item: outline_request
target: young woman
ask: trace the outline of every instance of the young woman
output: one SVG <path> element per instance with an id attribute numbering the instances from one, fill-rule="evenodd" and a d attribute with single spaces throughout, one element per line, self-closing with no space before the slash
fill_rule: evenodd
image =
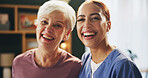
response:
<path id="1" fill-rule="evenodd" d="M 60 42 L 67 39 L 70 33 L 73 29 L 75 25 L 76 18 L 74 9 L 67 4 L 67 3 L 60 1 L 49 1 L 47 2 L 46 2 L 40 7 L 38 12 L 36 25 L 37 25 L 36 33 L 38 45 L 38 48 L 30 50 L 24 53 L 19 55 L 14 59 L 13 63 L 12 74 L 13 78 L 77 78 L 81 67 L 81 61 L 77 58 L 73 56 L 67 52 L 59 48 Z"/>
<path id="2" fill-rule="evenodd" d="M 111 28 L 111 24 L 109 11 L 105 4 L 99 1 L 93 0 L 89 1 L 87 1 L 82 4 L 81 5 L 78 10 L 77 17 L 77 30 L 78 36 L 85 46 L 89 47 L 91 52 L 85 52 L 82 57 L 82 59 L 83 65 L 79 75 L 79 78 L 142 78 L 142 77 L 138 69 L 135 64 L 131 61 L 125 56 L 115 47 L 109 44 L 107 40 L 107 33 Z"/>

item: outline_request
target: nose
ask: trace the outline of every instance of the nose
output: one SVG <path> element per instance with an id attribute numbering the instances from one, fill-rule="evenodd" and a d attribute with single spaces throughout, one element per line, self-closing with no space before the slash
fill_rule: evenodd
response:
<path id="1" fill-rule="evenodd" d="M 84 23 L 84 28 L 89 28 L 91 25 L 91 21 L 88 19 L 86 19 Z"/>
<path id="2" fill-rule="evenodd" d="M 45 28 L 46 31 L 50 33 L 51 32 L 53 32 L 53 26 L 51 22 L 49 22 L 47 26 Z"/>

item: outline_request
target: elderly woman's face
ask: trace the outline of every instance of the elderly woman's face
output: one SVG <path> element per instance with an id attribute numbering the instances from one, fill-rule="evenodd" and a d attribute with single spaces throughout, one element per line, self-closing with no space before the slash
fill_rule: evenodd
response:
<path id="1" fill-rule="evenodd" d="M 49 14 L 45 14 L 39 17 L 38 25 L 36 31 L 37 39 L 39 46 L 43 46 L 49 48 L 57 48 L 62 40 L 65 36 L 66 32 L 66 28 L 67 24 L 66 19 L 63 13 L 59 11 L 54 11 Z"/>
<path id="2" fill-rule="evenodd" d="M 87 3 L 89 4 L 85 4 L 80 7 L 78 11 L 77 18 L 77 30 L 78 36 L 85 46 L 90 47 L 95 47 L 99 45 L 103 40 L 106 36 L 106 31 L 107 33 L 106 29 L 107 31 L 106 19 L 103 13 L 101 8 L 96 5 L 92 3 Z"/>

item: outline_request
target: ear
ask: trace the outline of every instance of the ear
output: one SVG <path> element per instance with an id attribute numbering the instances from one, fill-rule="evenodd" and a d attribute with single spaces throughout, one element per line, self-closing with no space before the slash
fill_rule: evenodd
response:
<path id="1" fill-rule="evenodd" d="M 108 33 L 111 28 L 111 21 L 108 21 L 107 24 L 107 28 L 106 30 Z"/>
<path id="2" fill-rule="evenodd" d="M 63 38 L 64 41 L 68 40 L 69 37 L 71 32 L 71 29 L 69 29 L 66 33 Z"/>

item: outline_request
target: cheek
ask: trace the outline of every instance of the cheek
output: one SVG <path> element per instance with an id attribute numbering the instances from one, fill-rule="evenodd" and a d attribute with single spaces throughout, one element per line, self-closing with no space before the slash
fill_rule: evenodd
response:
<path id="1" fill-rule="evenodd" d="M 101 23 L 94 23 L 94 26 L 98 26 L 97 27 L 98 30 L 102 30 L 106 29 L 106 24 L 103 22 L 99 22 Z"/>
<path id="2" fill-rule="evenodd" d="M 57 28 L 53 29 L 55 32 L 55 33 L 60 34 L 64 33 L 65 31 L 66 33 L 66 28 L 62 28 L 56 29 Z"/>
<path id="3" fill-rule="evenodd" d="M 38 34 L 41 29 L 42 28 L 38 27 L 36 29 L 37 36 Z"/>
<path id="4" fill-rule="evenodd" d="M 36 31 L 38 32 L 42 32 L 46 27 L 47 26 L 38 25 Z"/>
<path id="5" fill-rule="evenodd" d="M 77 26 L 77 29 L 76 27 L 78 35 L 81 33 L 81 27 L 79 26 Z"/>
<path id="6" fill-rule="evenodd" d="M 40 34 L 44 29 L 43 27 L 39 26 L 37 26 L 36 31 L 38 37 Z"/>
<path id="7" fill-rule="evenodd" d="M 102 28 L 105 33 L 107 28 L 106 24 L 107 23 L 102 23 Z"/>
<path id="8" fill-rule="evenodd" d="M 58 37 L 63 37 L 65 35 L 66 31 L 65 29 L 58 29 L 60 30 L 55 30 L 55 33 L 54 34 Z"/>
<path id="9" fill-rule="evenodd" d="M 77 28 L 77 32 L 80 32 L 82 28 L 82 24 L 77 23 L 76 30 Z"/>

